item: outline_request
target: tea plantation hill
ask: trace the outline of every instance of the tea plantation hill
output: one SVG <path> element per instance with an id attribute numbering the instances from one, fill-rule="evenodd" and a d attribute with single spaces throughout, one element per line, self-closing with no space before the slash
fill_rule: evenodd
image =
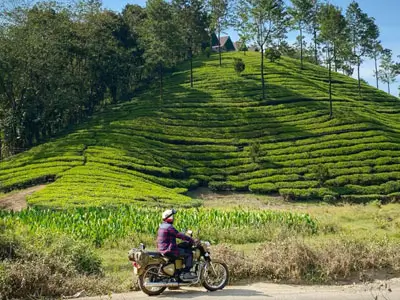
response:
<path id="1" fill-rule="evenodd" d="M 378 199 L 389 200 L 400 196 L 400 123 L 398 119 L 400 100 L 370 86 L 362 85 L 362 98 L 358 96 L 357 83 L 354 79 L 335 73 L 333 85 L 333 119 L 329 119 L 328 82 L 326 68 L 308 64 L 300 71 L 298 61 L 286 57 L 275 63 L 268 62 L 266 68 L 267 100 L 260 101 L 259 53 L 224 53 L 223 66 L 219 68 L 217 56 L 195 61 L 194 88 L 190 88 L 188 65 L 183 65 L 174 73 L 166 78 L 164 100 L 160 102 L 157 88 L 151 89 L 128 102 L 113 106 L 95 115 L 73 132 L 4 161 L 0 165 L 0 185 L 3 192 L 26 187 L 50 180 L 54 182 L 29 197 L 30 205 L 61 207 L 70 206 L 97 206 L 132 203 L 162 206 L 174 205 L 189 206 L 197 203 L 185 195 L 185 191 L 204 185 L 220 190 L 251 191 L 255 193 L 278 193 L 290 199 L 313 199 L 363 201 Z M 247 68 L 240 77 L 235 74 L 232 63 L 235 56 L 243 58 Z"/>

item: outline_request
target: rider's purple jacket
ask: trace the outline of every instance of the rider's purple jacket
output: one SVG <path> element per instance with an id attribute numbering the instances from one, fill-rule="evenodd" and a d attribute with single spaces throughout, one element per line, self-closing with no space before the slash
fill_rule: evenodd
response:
<path id="1" fill-rule="evenodd" d="M 176 256 L 179 256 L 179 250 L 177 246 L 176 238 L 193 243 L 193 239 L 179 232 L 174 228 L 172 224 L 165 222 L 163 222 L 160 226 L 158 231 L 157 242 L 158 251 L 163 254 L 170 253 Z"/>

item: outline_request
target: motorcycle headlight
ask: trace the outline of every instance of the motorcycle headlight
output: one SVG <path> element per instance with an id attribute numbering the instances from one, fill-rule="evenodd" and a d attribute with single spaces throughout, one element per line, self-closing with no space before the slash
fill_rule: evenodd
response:
<path id="1" fill-rule="evenodd" d="M 208 241 L 204 241 L 203 245 L 206 251 L 207 249 L 207 251 L 210 250 L 211 243 Z"/>

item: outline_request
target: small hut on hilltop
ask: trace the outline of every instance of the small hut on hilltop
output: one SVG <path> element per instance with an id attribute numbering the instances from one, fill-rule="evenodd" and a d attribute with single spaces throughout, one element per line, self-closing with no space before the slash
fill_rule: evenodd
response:
<path id="1" fill-rule="evenodd" d="M 221 51 L 225 52 L 228 51 L 234 51 L 236 50 L 234 45 L 230 37 L 228 36 L 222 36 L 221 38 L 220 36 L 220 41 Z M 217 36 L 214 33 L 212 36 L 212 50 L 218 52 L 219 45 Z"/>

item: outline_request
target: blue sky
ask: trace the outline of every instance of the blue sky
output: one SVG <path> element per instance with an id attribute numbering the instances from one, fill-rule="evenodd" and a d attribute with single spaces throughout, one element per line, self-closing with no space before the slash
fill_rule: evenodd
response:
<path id="1" fill-rule="evenodd" d="M 362 10 L 370 16 L 375 18 L 376 22 L 380 29 L 380 38 L 384 47 L 393 50 L 393 54 L 398 62 L 400 59 L 395 56 L 400 55 L 400 0 L 357 0 Z M 115 11 L 121 11 L 127 3 L 145 6 L 146 0 L 135 0 L 131 1 L 121 0 L 103 0 L 104 7 Z M 366 60 L 362 66 L 361 71 L 361 77 L 365 79 L 373 85 L 375 86 L 375 79 L 373 76 L 373 72 L 374 66 L 373 61 Z M 330 3 L 342 7 L 344 11 L 352 0 L 331 0 Z M 397 82 L 391 86 L 391 93 L 397 96 L 399 93 L 398 89 L 399 83 Z M 228 30 L 226 33 L 230 35 L 234 42 L 239 38 L 233 30 Z M 295 33 L 293 33 L 288 35 L 289 41 L 295 41 Z M 386 87 L 382 82 L 379 87 L 386 91 Z"/>

